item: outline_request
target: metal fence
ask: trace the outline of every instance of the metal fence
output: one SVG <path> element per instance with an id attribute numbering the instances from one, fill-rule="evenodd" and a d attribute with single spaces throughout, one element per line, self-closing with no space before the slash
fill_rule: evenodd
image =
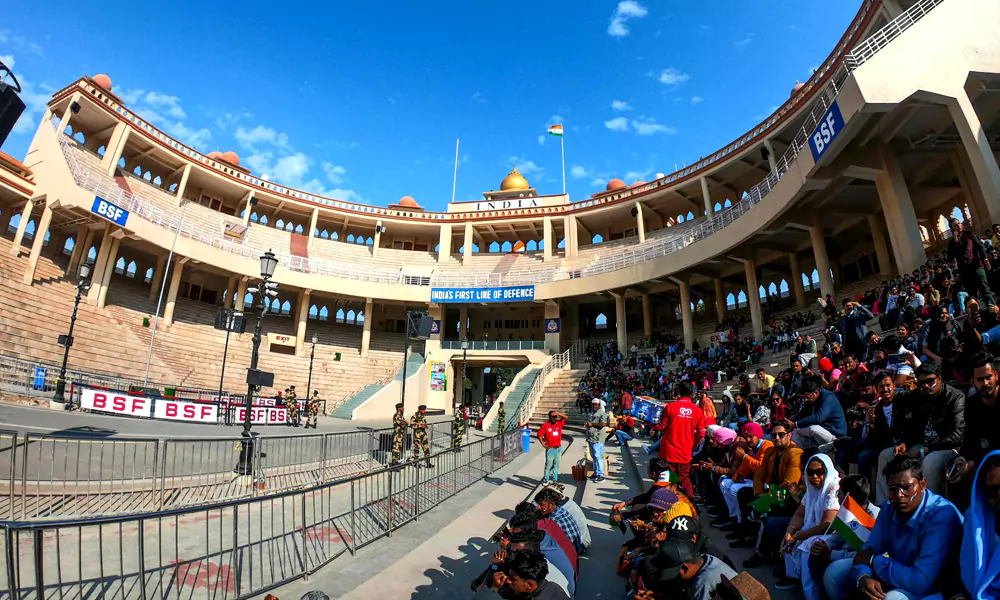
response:
<path id="1" fill-rule="evenodd" d="M 335 433 L 256 437 L 258 482 L 250 486 L 233 473 L 240 459 L 241 438 L 169 439 L 55 435 L 0 430 L 0 516 L 10 519 L 47 519 L 117 515 L 182 508 L 229 500 L 267 496 L 341 480 L 383 467 L 389 462 L 392 430 L 387 428 Z M 429 423 L 428 438 L 432 451 L 450 448 L 453 441 L 450 422 Z M 410 451 L 409 436 L 403 449 Z"/>
<path id="2" fill-rule="evenodd" d="M 463 445 L 459 452 L 448 450 L 432 454 L 433 469 L 404 466 L 378 470 L 339 481 L 265 497 L 219 501 L 207 506 L 121 516 L 47 522 L 0 522 L 3 564 L 0 570 L 0 587 L 8 598 L 119 598 L 123 600 L 155 598 L 209 598 L 215 600 L 248 598 L 308 575 L 341 556 L 391 534 L 455 494 L 499 469 L 521 454 L 520 430 Z"/>
<path id="3" fill-rule="evenodd" d="M 539 341 L 533 340 L 498 340 L 494 341 L 480 340 L 469 340 L 465 341 L 457 340 L 446 340 L 441 342 L 441 348 L 447 350 L 462 350 L 462 343 L 467 343 L 467 350 L 484 351 L 510 351 L 533 350 L 544 350 L 545 346 L 544 340 Z"/>

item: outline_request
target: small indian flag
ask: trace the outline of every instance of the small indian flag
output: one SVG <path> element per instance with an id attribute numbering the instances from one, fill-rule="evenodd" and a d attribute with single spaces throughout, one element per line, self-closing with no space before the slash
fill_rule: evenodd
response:
<path id="1" fill-rule="evenodd" d="M 554 125 L 548 127 L 548 134 L 561 137 L 563 136 L 563 125 Z"/>
<path id="2" fill-rule="evenodd" d="M 833 522 L 832 527 L 845 541 L 854 550 L 860 550 L 868 539 L 876 520 L 870 515 L 849 495 L 838 512 Z"/>

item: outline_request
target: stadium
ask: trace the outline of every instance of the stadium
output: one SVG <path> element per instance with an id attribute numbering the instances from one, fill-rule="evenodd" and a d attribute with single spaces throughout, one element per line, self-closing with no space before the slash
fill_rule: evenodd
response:
<path id="1" fill-rule="evenodd" d="M 729 322 L 760 343 L 784 318 L 822 310 L 914 273 L 950 245 L 952 217 L 988 239 L 1000 217 L 1000 5 L 990 0 L 864 0 L 849 27 L 808 81 L 795 85 L 778 110 L 719 150 L 650 181 L 613 181 L 589 197 L 539 193 L 514 164 L 483 185 L 482 199 L 450 202 L 444 212 L 426 210 L 410 195 L 371 205 L 320 196 L 282 185 L 245 166 L 235 151 L 209 152 L 183 144 L 129 109 L 107 74 L 84 75 L 53 92 L 24 158 L 0 154 L 0 389 L 10 401 L 151 422 L 144 438 L 96 440 L 51 432 L 0 431 L 0 465 L 5 567 L 0 587 L 14 594 L 144 598 L 194 595 L 195 565 L 225 566 L 207 587 L 211 597 L 293 596 L 352 560 L 350 556 L 406 524 L 437 523 L 434 507 L 497 472 L 508 478 L 535 458 L 522 444 L 521 428 L 546 423 L 550 410 L 565 414 L 578 439 L 564 460 L 580 458 L 584 427 L 580 387 L 596 365 L 594 350 L 612 341 L 624 360 L 655 356 L 660 343 L 694 350 L 724 345 Z M 407 419 L 425 405 L 436 470 L 387 468 L 391 431 L 385 428 L 400 401 Z M 316 389 L 323 433 L 290 436 L 267 425 L 286 425 L 293 417 L 269 399 L 296 384 L 300 403 Z M 239 424 L 252 418 L 267 476 L 232 479 Z M 451 454 L 452 418 L 464 406 L 482 408 L 481 429 Z M 176 423 L 214 425 L 219 433 L 162 438 Z M 613 460 L 644 473 L 646 459 L 635 444 Z M 739 375 L 706 390 L 720 412 Z M 821 319 L 794 327 L 798 333 L 821 341 L 828 326 Z M 764 360 L 785 369 L 794 350 L 769 351 Z M 114 558 L 76 562 L 96 544 Z M 655 371 L 677 371 L 683 361 L 672 356 Z M 524 497 L 524 488 L 505 492 L 509 507 Z M 372 597 L 363 583 L 344 597 Z M 597 491 L 580 489 L 577 503 L 592 500 Z"/>

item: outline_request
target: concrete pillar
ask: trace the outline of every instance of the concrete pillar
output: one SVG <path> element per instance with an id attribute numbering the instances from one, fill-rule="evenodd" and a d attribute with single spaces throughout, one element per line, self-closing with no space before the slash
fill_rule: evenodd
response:
<path id="1" fill-rule="evenodd" d="M 971 167 L 974 183 L 982 195 L 989 221 L 988 223 L 976 223 L 976 229 L 981 232 L 993 223 L 1000 223 L 1000 168 L 995 158 L 985 131 L 964 89 L 959 89 L 956 98 L 948 102 L 948 108 L 953 118 L 958 132 L 962 140 L 962 145 Z"/>
<path id="2" fill-rule="evenodd" d="M 377 258 L 378 250 L 380 246 L 381 236 L 382 221 L 378 220 L 376 223 L 376 232 L 374 238 L 372 250 L 372 254 L 373 258 Z"/>
<path id="3" fill-rule="evenodd" d="M 464 232 L 463 262 L 466 262 L 470 260 L 473 252 L 474 232 L 472 222 L 466 222 Z"/>
<path id="4" fill-rule="evenodd" d="M 131 128 L 124 122 L 122 121 L 117 123 L 108 142 L 105 146 L 105 152 L 101 161 L 101 170 L 110 177 L 115 176 L 115 171 L 122 156 L 130 134 Z"/>
<path id="5" fill-rule="evenodd" d="M 240 278 L 237 285 L 237 289 L 234 300 L 234 308 L 239 311 L 244 311 L 244 301 L 247 291 L 249 278 L 244 276 Z"/>
<path id="6" fill-rule="evenodd" d="M 545 349 L 552 354 L 559 353 L 561 348 L 561 337 L 560 308 L 558 301 L 553 300 L 549 300 L 544 303 L 544 314 L 543 325 Z M 555 319 L 560 325 L 559 330 L 552 332 L 545 326 L 550 319 Z"/>
<path id="7" fill-rule="evenodd" d="M 60 134 L 64 134 L 66 128 L 70 125 L 72 113 L 71 108 L 74 102 L 78 102 L 81 97 L 80 92 L 74 92 L 61 117 L 57 132 Z"/>
<path id="8" fill-rule="evenodd" d="M 459 339 L 464 340 L 468 338 L 468 305 L 462 305 L 459 310 L 460 314 L 459 321 L 460 319 L 459 328 Z"/>
<path id="9" fill-rule="evenodd" d="M 170 280 L 167 295 L 163 318 L 166 326 L 172 325 L 177 296 L 182 277 L 184 265 L 188 259 L 183 258 L 174 261 Z"/>
<path id="10" fill-rule="evenodd" d="M 180 182 L 178 184 L 175 194 L 177 207 L 183 202 L 184 196 L 189 179 L 191 170 L 191 163 L 186 163 L 183 170 Z"/>
<path id="11" fill-rule="evenodd" d="M 868 215 L 867 218 L 875 249 L 878 263 L 880 277 L 884 280 L 892 279 L 893 275 L 891 261 L 881 221 L 878 215 Z M 933 237 L 936 227 L 932 226 L 927 228 Z"/>
<path id="12" fill-rule="evenodd" d="M 554 246 L 556 243 L 553 238 L 553 226 L 551 217 L 547 216 L 543 218 L 543 261 L 548 262 L 552 260 Z"/>
<path id="13" fill-rule="evenodd" d="M 806 304 L 806 300 L 802 278 L 802 270 L 797 252 L 791 252 L 788 256 L 790 265 L 791 275 L 791 284 L 797 308 L 805 308 Z"/>
<path id="14" fill-rule="evenodd" d="M 439 234 L 438 257 L 437 263 L 446 263 L 451 255 L 452 237 L 452 226 L 450 223 L 440 225 Z"/>
<path id="15" fill-rule="evenodd" d="M 646 235 L 644 213 L 643 207 L 641 202 L 635 202 L 637 230 L 640 243 L 645 243 L 646 239 Z"/>
<path id="16" fill-rule="evenodd" d="M 643 293 L 642 296 L 643 322 L 643 336 L 648 339 L 652 336 L 653 327 L 652 310 L 652 301 L 649 293 Z"/>
<path id="17" fill-rule="evenodd" d="M 31 285 L 33 280 L 35 271 L 44 245 L 44 240 L 51 222 L 52 216 L 52 205 L 47 201 L 35 232 L 27 266 L 23 276 L 23 282 L 27 285 Z"/>
<path id="18" fill-rule="evenodd" d="M 718 278 L 714 278 L 714 291 L 716 304 L 717 322 L 720 323 L 724 320 L 727 312 L 726 303 L 722 279 Z"/>
<path id="19" fill-rule="evenodd" d="M 301 290 L 298 296 L 297 324 L 296 337 L 296 353 L 301 353 L 305 341 L 309 308 L 311 295 L 311 290 Z"/>
<path id="20" fill-rule="evenodd" d="M 111 234 L 112 230 L 110 225 L 105 224 L 100 244 L 92 270 L 91 286 L 87 296 L 87 303 L 93 305 L 97 303 L 100 285 L 103 279 L 103 275 L 106 269 L 109 254 L 113 243 Z"/>
<path id="21" fill-rule="evenodd" d="M 361 353 L 361 357 L 368 357 L 370 350 L 371 330 L 371 326 L 374 319 L 373 310 L 373 300 L 370 298 L 366 298 L 364 311 L 365 319 L 362 332 Z"/>
<path id="22" fill-rule="evenodd" d="M 108 254 L 108 258 L 105 268 L 101 283 L 99 287 L 96 304 L 98 308 L 103 308 L 106 303 L 106 299 L 111 280 L 114 273 L 115 264 L 120 246 L 121 238 L 117 237 L 111 237 L 111 247 Z"/>
<path id="23" fill-rule="evenodd" d="M 31 219 L 34 204 L 32 200 L 28 200 L 22 210 L 21 215 L 21 219 L 17 228 L 10 252 L 11 255 L 17 257 L 20 252 L 21 246 L 26 230 L 28 224 Z"/>
<path id="24" fill-rule="evenodd" d="M 896 268 L 898 273 L 908 273 L 926 262 L 926 253 L 920 234 L 919 226 L 912 201 L 903 174 L 893 151 L 887 144 L 879 144 L 876 150 L 881 169 L 875 179 L 876 186 L 896 262 Z"/>
<path id="25" fill-rule="evenodd" d="M 691 306 L 691 298 L 689 284 L 685 281 L 677 280 L 682 314 L 682 325 L 684 341 L 686 350 L 691 351 L 695 340 L 693 326 L 693 312 Z"/>
<path id="26" fill-rule="evenodd" d="M 776 160 L 775 151 L 771 140 L 767 139 L 764 142 L 764 147 L 767 151 L 767 160 L 769 168 L 769 171 L 776 171 Z"/>
<path id="27" fill-rule="evenodd" d="M 254 194 L 254 190 L 250 190 L 245 196 L 244 208 L 243 215 L 243 225 L 248 227 L 249 223 L 253 205 Z"/>
<path id="28" fill-rule="evenodd" d="M 617 342 L 619 351 L 625 356 L 628 350 L 627 341 L 627 327 L 624 291 L 615 295 Z"/>
<path id="29" fill-rule="evenodd" d="M 757 281 L 755 261 L 748 260 L 744 263 L 747 286 L 747 300 L 751 315 L 752 328 L 756 340 L 761 340 L 763 336 L 763 327 L 759 291 L 759 286 Z"/>
<path id="30" fill-rule="evenodd" d="M 237 289 L 239 278 L 236 274 L 229 277 L 227 282 L 226 293 L 226 297 L 222 307 L 230 310 L 234 305 L 233 299 L 237 292 Z"/>
<path id="31" fill-rule="evenodd" d="M 73 252 L 70 258 L 66 271 L 69 274 L 74 274 L 78 269 L 80 264 L 85 260 L 87 249 L 89 248 L 92 232 L 93 231 L 85 224 L 78 227 L 77 232 L 74 238 L 75 243 Z"/>
<path id="32" fill-rule="evenodd" d="M 831 270 L 822 227 L 820 220 L 817 217 L 814 221 L 810 230 L 810 235 L 815 261 L 816 267 L 819 273 L 821 292 L 824 297 L 828 295 L 833 295 L 834 291 L 833 281 L 831 275 Z M 753 296 L 757 298 L 757 291 L 755 287 Z"/>
<path id="33" fill-rule="evenodd" d="M 566 338 L 567 342 L 572 343 L 579 339 L 579 304 L 575 301 L 567 301 L 567 323 L 564 323 L 563 326 L 568 326 Z"/>
<path id="34" fill-rule="evenodd" d="M 700 183 L 705 209 L 705 216 L 711 219 L 714 215 L 714 206 L 711 198 L 708 181 L 705 177 L 700 178 Z"/>
<path id="35" fill-rule="evenodd" d="M 150 288 L 149 299 L 153 300 L 158 298 L 163 281 L 164 275 L 164 270 L 166 266 L 166 256 L 160 256 L 156 257 L 156 263 L 154 269 L 154 273 L 150 283 Z"/>

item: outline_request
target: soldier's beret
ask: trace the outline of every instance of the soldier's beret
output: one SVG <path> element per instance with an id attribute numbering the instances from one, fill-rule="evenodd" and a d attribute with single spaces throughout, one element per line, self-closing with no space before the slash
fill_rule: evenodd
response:
<path id="1" fill-rule="evenodd" d="M 397 403 L 395 406 L 396 409 L 403 408 L 404 405 L 401 403 Z"/>
<path id="2" fill-rule="evenodd" d="M 418 408 L 418 410 L 426 410 L 426 405 L 419 405 Z"/>

